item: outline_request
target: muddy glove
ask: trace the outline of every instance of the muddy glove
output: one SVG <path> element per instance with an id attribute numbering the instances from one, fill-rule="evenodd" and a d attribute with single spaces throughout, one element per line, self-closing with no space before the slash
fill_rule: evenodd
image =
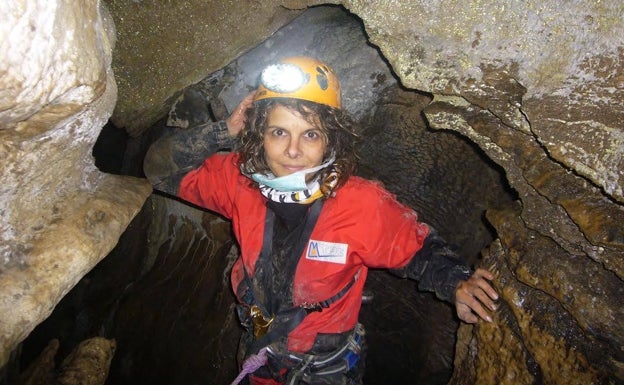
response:
<path id="1" fill-rule="evenodd" d="M 449 302 L 454 302 L 455 291 L 460 281 L 464 281 L 468 279 L 472 273 L 471 269 L 455 252 L 452 248 L 438 233 L 433 227 L 430 226 L 430 233 L 425 239 L 423 246 L 414 256 L 406 266 L 400 269 L 391 270 L 392 273 L 403 278 L 409 278 L 418 281 L 418 290 L 435 292 L 436 296 L 440 299 Z"/>

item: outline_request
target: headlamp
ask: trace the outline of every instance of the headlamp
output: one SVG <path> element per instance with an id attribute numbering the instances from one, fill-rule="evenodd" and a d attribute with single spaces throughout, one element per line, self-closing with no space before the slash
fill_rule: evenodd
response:
<path id="1" fill-rule="evenodd" d="M 254 102 L 266 99 L 294 99 L 312 102 L 341 110 L 340 83 L 334 71 L 326 64 L 316 59 L 303 56 L 297 56 L 282 59 L 269 65 L 262 70 L 259 77 L 259 84 L 254 98 Z"/>
<path id="2" fill-rule="evenodd" d="M 309 81 L 308 75 L 296 65 L 288 63 L 280 63 L 268 66 L 262 71 L 261 78 L 261 82 L 264 87 L 271 91 L 279 93 L 291 93 L 299 89 Z"/>

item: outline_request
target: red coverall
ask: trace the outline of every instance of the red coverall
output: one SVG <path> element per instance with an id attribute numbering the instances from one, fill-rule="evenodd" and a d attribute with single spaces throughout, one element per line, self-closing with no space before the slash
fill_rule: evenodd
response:
<path id="1" fill-rule="evenodd" d="M 338 333 L 353 329 L 357 323 L 363 290 L 368 268 L 399 268 L 405 266 L 422 246 L 429 232 L 427 224 L 418 222 L 416 213 L 410 208 L 399 203 L 393 195 L 374 182 L 352 176 L 334 195 L 326 201 L 296 270 L 294 279 L 293 304 L 313 303 L 329 299 L 347 285 L 358 273 L 356 282 L 345 295 L 322 312 L 312 312 L 288 336 L 288 349 L 295 352 L 305 352 L 311 348 L 317 333 Z M 231 280 L 235 293 L 244 277 L 243 264 L 247 272 L 253 276 L 255 265 L 262 247 L 266 206 L 266 199 L 238 169 L 236 153 L 214 155 L 207 159 L 201 167 L 189 173 L 181 180 L 178 196 L 200 206 L 221 214 L 231 220 L 235 236 L 240 246 L 241 256 L 234 265 Z"/>

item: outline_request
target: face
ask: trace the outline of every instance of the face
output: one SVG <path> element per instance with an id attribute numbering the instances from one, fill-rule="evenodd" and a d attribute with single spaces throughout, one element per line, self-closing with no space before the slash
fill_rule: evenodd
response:
<path id="1" fill-rule="evenodd" d="M 281 105 L 276 105 L 269 113 L 267 119 L 267 127 L 264 132 L 263 141 L 266 162 L 273 174 L 277 177 L 285 176 L 295 172 L 320 165 L 323 159 L 327 145 L 326 137 L 318 126 L 307 121 L 297 112 Z"/>

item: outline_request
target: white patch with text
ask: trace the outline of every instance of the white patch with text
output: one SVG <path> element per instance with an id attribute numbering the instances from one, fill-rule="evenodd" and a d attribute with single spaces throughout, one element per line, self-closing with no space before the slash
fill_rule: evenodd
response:
<path id="1" fill-rule="evenodd" d="M 335 243 L 313 240 L 311 239 L 308 244 L 306 255 L 306 259 L 341 264 L 345 264 L 347 254 L 348 244 L 340 243 Z"/>

